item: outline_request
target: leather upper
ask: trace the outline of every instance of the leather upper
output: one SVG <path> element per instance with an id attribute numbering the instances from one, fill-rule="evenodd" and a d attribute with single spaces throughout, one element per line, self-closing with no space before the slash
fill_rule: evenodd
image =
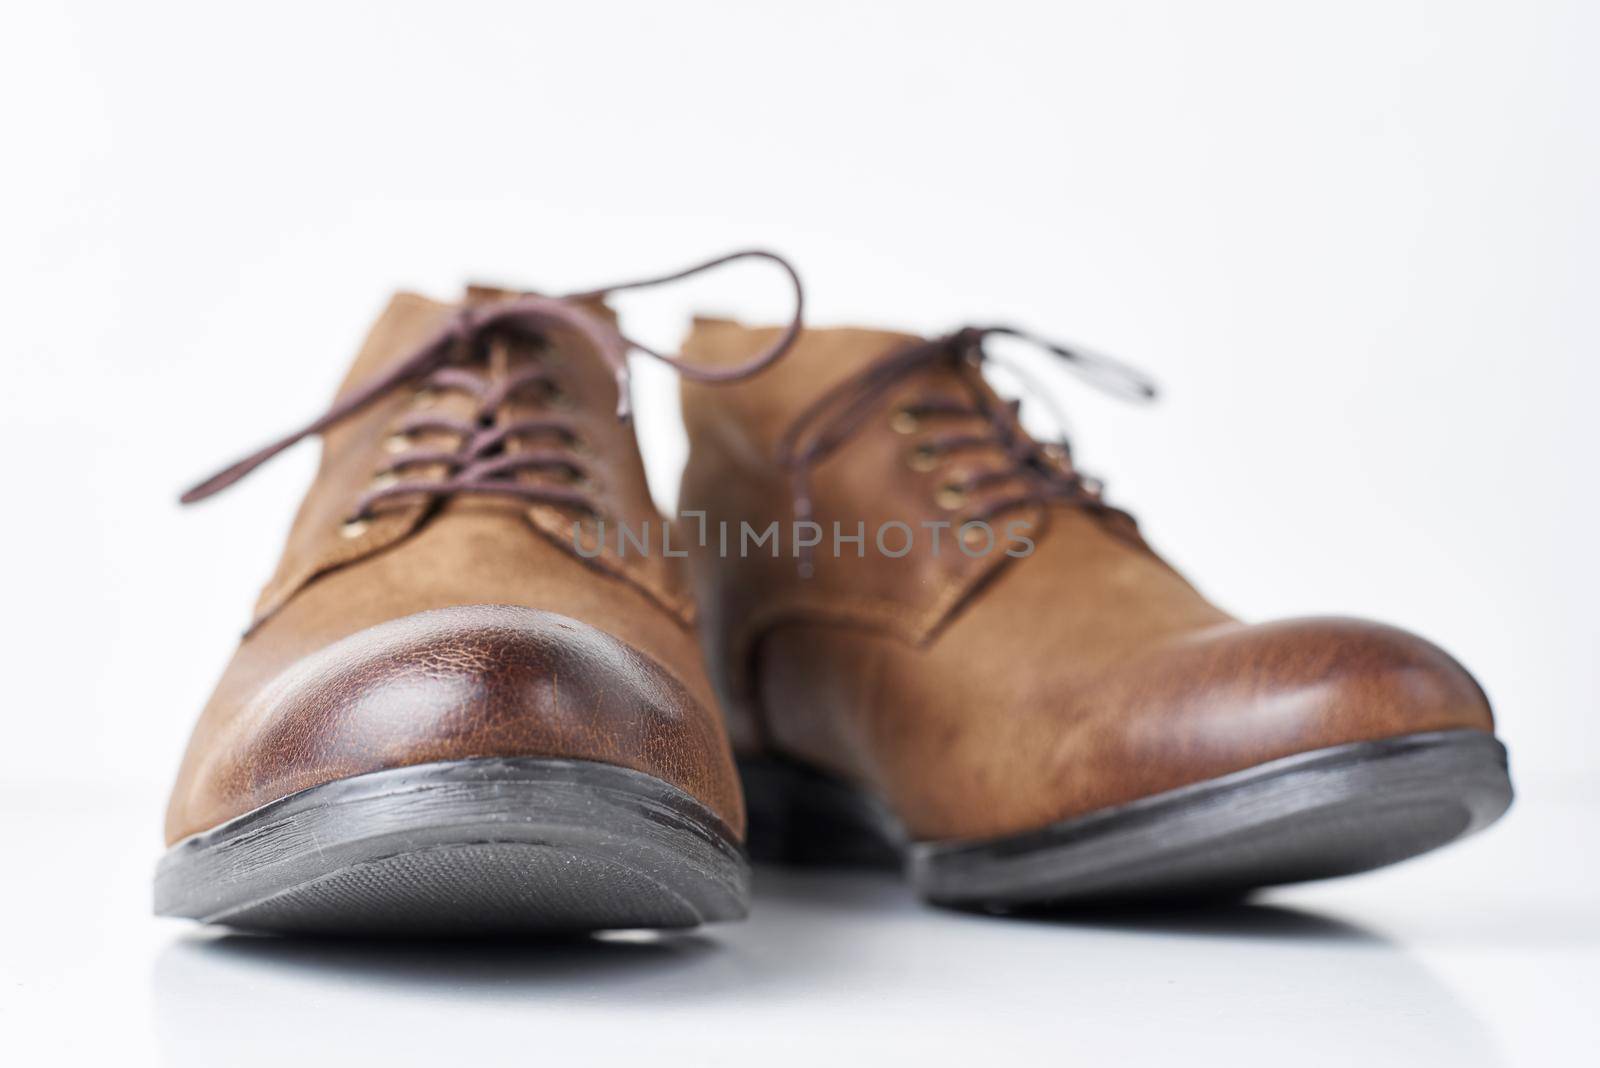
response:
<path id="1" fill-rule="evenodd" d="M 674 559 L 656 553 L 585 557 L 574 549 L 572 512 L 554 505 L 473 496 L 401 504 L 357 525 L 345 521 L 384 460 L 397 419 L 426 405 L 465 418 L 471 409 L 464 397 L 396 392 L 325 432 L 321 466 L 290 532 L 284 556 L 191 738 L 169 806 L 166 837 L 173 842 L 303 788 L 365 772 L 446 759 L 533 756 L 596 760 L 653 774 L 703 801 L 737 833 L 743 828 L 742 799 L 693 633 L 691 603 Z M 555 336 L 545 344 L 496 337 L 477 371 L 492 379 L 530 359 L 548 360 L 560 381 L 562 413 L 579 427 L 600 511 L 610 521 L 660 529 L 630 425 L 617 420 L 615 381 L 574 338 Z M 383 369 L 430 334 L 456 306 L 400 293 L 375 325 L 341 392 Z M 545 399 L 508 402 L 500 417 L 510 419 L 536 412 Z M 493 300 L 493 291 L 473 291 L 467 300 Z"/>
<path id="2" fill-rule="evenodd" d="M 1379 624 L 1338 618 L 1246 625 L 1217 608 L 1147 546 L 1130 517 L 1094 503 L 1033 505 L 997 521 L 1024 520 L 1034 551 L 1021 557 L 933 550 L 927 536 L 897 560 L 874 553 L 871 531 L 893 519 L 921 532 L 982 506 L 982 494 L 941 506 L 939 486 L 1005 461 L 978 447 L 929 465 L 906 462 L 931 426 L 908 426 L 895 412 L 915 398 L 989 390 L 973 367 L 922 370 L 888 393 L 849 439 L 810 474 L 813 516 L 825 528 L 867 526 L 867 553 L 820 551 L 807 578 L 789 555 L 696 553 L 692 565 L 707 656 L 737 749 L 788 756 L 860 783 L 882 796 L 918 838 L 986 837 L 1023 831 L 1303 751 L 1421 731 L 1494 728 L 1483 691 L 1455 661 L 1422 638 Z M 776 444 L 806 405 L 914 339 L 884 331 L 810 330 L 785 362 L 757 379 L 712 394 L 686 383 L 682 402 L 691 445 L 679 512 L 705 512 L 709 522 L 788 523 L 794 516 L 793 475 L 776 463 Z M 736 362 L 772 334 L 725 321 L 701 321 L 685 351 L 704 362 Z"/>

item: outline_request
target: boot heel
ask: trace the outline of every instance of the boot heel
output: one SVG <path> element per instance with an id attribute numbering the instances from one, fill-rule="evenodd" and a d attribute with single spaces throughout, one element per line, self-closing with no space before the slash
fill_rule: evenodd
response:
<path id="1" fill-rule="evenodd" d="M 764 863 L 802 866 L 899 869 L 903 866 L 904 836 L 893 819 L 876 799 L 855 787 L 790 760 L 774 757 L 739 757 L 737 764 L 745 793 L 747 813 L 747 851 L 752 860 Z"/>

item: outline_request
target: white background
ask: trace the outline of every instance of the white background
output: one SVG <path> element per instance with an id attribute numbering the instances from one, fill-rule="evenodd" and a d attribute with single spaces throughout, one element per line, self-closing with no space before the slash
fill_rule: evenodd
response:
<path id="1" fill-rule="evenodd" d="M 911 1051 L 963 1061 L 1004 1052 L 1099 1061 L 1552 1063 L 1586 1042 L 1600 959 L 1595 879 L 1596 505 L 1600 143 L 1597 9 L 1578 3 L 714 3 L 10 4 L 0 18 L 0 281 L 5 297 L 4 727 L 0 803 L 9 861 L 0 892 L 0 1042 L 37 1057 L 230 1062 L 379 1054 L 396 1063 L 632 1055 L 749 1065 Z M 786 251 L 809 279 L 812 319 L 939 331 L 968 321 L 1010 320 L 1112 352 L 1150 370 L 1167 388 L 1159 407 L 1125 408 L 1041 367 L 1070 414 L 1079 454 L 1175 562 L 1226 608 L 1249 618 L 1334 611 L 1384 618 L 1432 636 L 1476 671 L 1496 703 L 1522 798 L 1505 823 L 1477 841 L 1387 873 L 1275 895 L 1255 910 L 1114 924 L 1015 924 L 925 911 L 892 883 L 763 874 L 750 924 L 659 944 L 474 953 L 210 941 L 144 915 L 164 796 L 191 722 L 230 651 L 315 459 L 308 446 L 208 506 L 181 513 L 173 500 L 184 483 L 320 411 L 386 294 L 401 286 L 447 296 L 469 278 L 564 290 L 653 272 L 749 243 Z M 784 309 L 780 285 L 757 270 L 626 305 L 642 332 L 670 344 L 689 306 L 771 320 Z M 640 369 L 641 435 L 658 497 L 669 506 L 683 449 L 670 376 Z"/>

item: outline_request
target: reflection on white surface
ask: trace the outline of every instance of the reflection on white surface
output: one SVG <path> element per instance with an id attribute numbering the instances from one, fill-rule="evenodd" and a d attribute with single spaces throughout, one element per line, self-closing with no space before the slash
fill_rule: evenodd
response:
<path id="1" fill-rule="evenodd" d="M 174 1064 L 210 1065 L 242 1035 L 250 1035 L 247 1062 L 280 1065 L 312 1056 L 406 1064 L 453 1059 L 501 1064 L 560 1053 L 582 1060 L 644 1051 L 677 1062 L 782 1064 L 918 1050 L 950 1058 L 988 1058 L 1008 1051 L 1106 1063 L 1167 1063 L 1182 1050 L 1230 1051 L 1247 1062 L 1349 1064 L 1392 1061 L 1401 1051 L 1426 1062 L 1468 1066 L 1500 1063 L 1482 1022 L 1428 970 L 1401 948 L 1356 926 L 1295 909 L 1247 904 L 1196 913 L 1119 914 L 1047 920 L 967 916 L 920 906 L 892 876 L 762 871 L 753 921 L 703 934 L 492 946 L 317 942 L 243 936 L 180 937 L 160 953 L 155 970 L 155 1002 L 161 1046 Z"/>
<path id="2" fill-rule="evenodd" d="M 1592 1044 L 1591 1016 L 1600 995 L 1600 923 L 1590 842 L 1600 809 L 1592 800 L 1521 802 L 1502 825 L 1463 845 L 1382 873 L 1277 892 L 1257 903 L 1205 910 L 1014 918 L 973 915 L 922 906 L 893 875 L 759 871 L 752 919 L 687 934 L 490 945 L 307 941 L 228 934 L 148 916 L 154 856 L 148 817 L 160 794 L 79 787 L 0 791 L 0 835 L 17 858 L 49 857 L 0 882 L 0 1045 L 8 1063 L 231 1065 L 602 1064 L 785 1066 L 791 1064 L 1060 1062 L 1100 1065 L 1435 1065 L 1561 1065 Z"/>

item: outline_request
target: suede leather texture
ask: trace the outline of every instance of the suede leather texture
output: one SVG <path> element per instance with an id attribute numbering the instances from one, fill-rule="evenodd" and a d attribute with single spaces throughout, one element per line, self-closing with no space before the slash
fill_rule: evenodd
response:
<path id="1" fill-rule="evenodd" d="M 397 391 L 325 433 L 321 466 L 291 529 L 281 564 L 263 592 L 253 621 L 194 730 L 169 805 L 166 833 L 170 843 L 308 787 L 367 772 L 441 760 L 523 756 L 594 760 L 652 774 L 702 801 L 740 835 L 745 821 L 738 782 L 700 658 L 680 562 L 656 553 L 586 559 L 574 550 L 570 509 L 474 495 L 388 507 L 354 537 L 344 536 L 344 521 L 384 460 L 396 420 L 424 405 L 465 418 L 474 412 L 464 394 Z M 617 420 L 615 383 L 575 338 L 556 336 L 543 341 L 496 337 L 476 370 L 491 379 L 533 359 L 547 361 L 561 385 L 560 410 L 577 425 L 594 496 L 607 521 L 660 527 L 630 424 Z M 340 392 L 405 356 L 458 306 L 403 293 L 394 298 L 372 330 Z M 508 402 L 498 419 L 536 415 L 549 400 L 534 397 Z M 414 445 L 450 447 L 448 434 L 413 434 Z M 483 302 L 504 295 L 480 288 L 464 299 Z"/>
<path id="2" fill-rule="evenodd" d="M 812 577 L 802 577 L 794 559 L 695 552 L 691 564 L 707 658 L 736 750 L 787 757 L 858 784 L 882 798 L 918 840 L 976 839 L 1024 832 L 1308 750 L 1432 730 L 1494 730 L 1488 703 L 1476 681 L 1446 653 L 1415 635 L 1376 623 L 1328 617 L 1246 625 L 1213 605 L 1149 547 L 1128 515 L 1083 503 L 1020 508 L 1035 549 L 1028 556 L 934 554 L 926 537 L 903 559 L 867 555 L 817 553 Z M 913 340 L 905 334 L 846 328 L 807 331 L 786 361 L 755 380 L 714 391 L 685 382 L 683 409 L 691 445 L 679 512 L 705 512 L 708 522 L 788 523 L 794 518 L 792 473 L 777 464 L 777 443 L 804 410 L 834 386 Z M 977 367 L 937 367 L 913 373 L 885 395 L 869 419 L 809 474 L 815 517 L 823 524 L 953 522 L 985 502 L 981 493 L 953 509 L 938 503 L 941 484 L 1007 463 L 999 450 L 969 449 L 920 471 L 906 461 L 918 442 L 935 431 L 984 429 L 969 416 L 908 428 L 894 414 L 921 397 L 993 396 Z M 685 351 L 704 363 L 735 363 L 772 338 L 774 330 L 702 319 Z"/>

